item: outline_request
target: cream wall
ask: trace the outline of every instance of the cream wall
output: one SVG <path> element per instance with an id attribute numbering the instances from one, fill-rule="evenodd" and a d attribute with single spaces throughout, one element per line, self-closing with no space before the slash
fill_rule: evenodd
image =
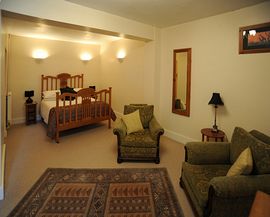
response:
<path id="1" fill-rule="evenodd" d="M 35 92 L 34 100 L 40 103 L 41 79 L 41 75 L 55 75 L 61 73 L 80 74 L 84 73 L 84 86 L 95 85 L 99 88 L 100 86 L 100 57 L 99 53 L 100 49 L 100 45 L 90 45 L 59 41 L 38 39 L 16 36 L 11 35 L 10 40 L 9 65 L 8 78 L 8 90 L 12 92 L 12 111 L 13 123 L 20 123 L 24 121 L 25 117 L 25 110 L 24 105 L 25 101 L 24 92 L 26 90 L 34 90 Z M 36 60 L 31 57 L 33 49 L 42 49 L 47 50 L 49 54 L 49 58 L 42 60 Z M 80 61 L 79 55 L 83 52 L 88 52 L 93 55 L 93 59 L 87 62 Z"/>
<path id="2" fill-rule="evenodd" d="M 270 101 L 269 99 L 270 87 L 269 83 L 270 79 L 270 53 L 248 54 L 238 55 L 238 35 L 239 27 L 249 25 L 267 22 L 270 20 L 270 3 L 269 1 L 262 4 L 232 12 L 199 20 L 192 22 L 167 28 L 161 30 L 161 35 L 162 39 L 161 46 L 161 70 L 160 101 L 161 121 L 166 130 L 166 134 L 171 137 L 183 142 L 195 139 L 201 140 L 200 128 L 212 127 L 214 116 L 214 108 L 207 104 L 211 97 L 212 93 L 216 91 L 220 93 L 225 105 L 218 108 L 218 118 L 217 123 L 220 128 L 225 131 L 229 139 L 230 139 L 235 126 L 240 126 L 248 130 L 255 128 L 270 135 L 270 129 L 269 125 L 270 119 Z M 172 59 L 173 55 L 173 49 L 188 48 L 192 48 L 191 85 L 191 108 L 190 117 L 181 116 L 171 113 L 171 107 L 172 91 L 173 69 Z"/>
<path id="3" fill-rule="evenodd" d="M 113 86 L 112 93 L 113 98 L 112 102 L 114 110 L 118 113 L 122 113 L 125 104 L 134 103 L 142 103 L 155 104 L 155 82 L 154 78 L 155 74 L 155 42 L 147 42 L 149 43 L 126 39 L 112 42 L 102 47 L 101 52 L 101 79 L 103 87 Z M 126 58 L 120 63 L 116 57 L 117 52 L 121 50 L 126 51 Z"/>

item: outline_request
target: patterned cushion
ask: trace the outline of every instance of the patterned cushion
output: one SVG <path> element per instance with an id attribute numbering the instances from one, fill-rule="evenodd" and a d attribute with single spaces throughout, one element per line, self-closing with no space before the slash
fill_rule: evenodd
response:
<path id="1" fill-rule="evenodd" d="M 253 161 L 254 165 L 253 173 L 256 174 L 266 174 L 270 173 L 270 145 L 262 142 L 252 135 L 243 129 L 239 127 L 236 127 L 233 134 L 232 139 L 230 146 L 230 160 L 232 164 L 234 163 L 242 151 L 248 147 L 252 148 L 251 149 L 254 162 Z"/>
<path id="2" fill-rule="evenodd" d="M 213 165 L 193 165 L 186 162 L 183 162 L 182 167 L 183 167 L 182 171 L 183 175 L 189 184 L 194 194 L 196 199 L 201 207 L 205 207 L 208 197 L 209 183 L 212 178 L 219 176 L 225 176 L 230 167 L 230 165 L 223 165 L 219 164 Z"/>
<path id="3" fill-rule="evenodd" d="M 257 174 L 270 174 L 270 145 L 259 141 L 252 146 L 251 147 L 252 153 L 254 161 L 254 173 Z"/>
<path id="4" fill-rule="evenodd" d="M 261 132 L 257 130 L 253 130 L 249 132 L 251 133 L 249 134 L 251 134 L 257 138 L 258 139 L 265 143 L 269 144 L 270 146 L 270 137 Z"/>
<path id="5" fill-rule="evenodd" d="M 257 140 L 250 134 L 245 130 L 244 129 L 239 127 L 235 127 L 232 137 L 231 143 L 230 146 L 230 161 L 232 165 L 236 160 L 242 151 L 253 144 L 256 143 Z"/>
<path id="6" fill-rule="evenodd" d="M 152 119 L 154 111 L 154 106 L 152 105 L 136 104 L 133 104 L 129 105 L 125 105 L 124 108 L 124 115 L 131 113 L 139 109 L 141 121 L 144 128 L 148 128 L 149 126 L 149 121 Z"/>

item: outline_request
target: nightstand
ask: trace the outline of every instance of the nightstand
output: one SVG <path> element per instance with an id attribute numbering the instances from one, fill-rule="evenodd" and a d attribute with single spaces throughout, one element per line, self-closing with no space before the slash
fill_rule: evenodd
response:
<path id="1" fill-rule="evenodd" d="M 32 124 L 36 123 L 36 111 L 37 103 L 35 102 L 31 103 L 25 103 L 26 115 L 26 122 L 25 120 L 26 125 Z"/>

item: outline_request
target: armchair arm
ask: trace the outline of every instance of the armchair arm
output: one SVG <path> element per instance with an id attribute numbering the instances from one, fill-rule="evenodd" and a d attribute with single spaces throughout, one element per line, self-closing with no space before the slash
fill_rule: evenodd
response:
<path id="1" fill-rule="evenodd" d="M 127 132 L 126 126 L 125 125 L 121 118 L 117 118 L 117 119 L 114 124 L 114 127 L 113 132 L 115 135 L 119 135 L 121 137 L 119 138 L 124 138 L 126 136 Z"/>
<path id="2" fill-rule="evenodd" d="M 214 189 L 214 194 L 219 197 L 224 198 L 234 198 L 254 196 L 256 192 L 256 191 L 260 190 L 267 193 L 270 193 L 270 174 L 264 174 L 262 175 L 250 175 L 228 176 L 216 177 L 211 180 L 210 183 L 210 188 Z"/>
<path id="3" fill-rule="evenodd" d="M 192 164 L 230 164 L 230 159 L 229 144 L 231 143 L 225 142 L 188 142 L 185 146 L 185 161 Z"/>
<path id="4" fill-rule="evenodd" d="M 150 121 L 149 124 L 149 128 L 151 135 L 153 139 L 158 139 L 158 137 L 162 135 L 163 133 L 164 135 L 164 130 L 160 125 L 154 116 Z"/>

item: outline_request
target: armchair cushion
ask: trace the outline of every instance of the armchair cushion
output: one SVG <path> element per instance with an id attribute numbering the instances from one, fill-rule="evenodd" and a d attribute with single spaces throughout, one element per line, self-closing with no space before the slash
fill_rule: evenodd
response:
<path id="1" fill-rule="evenodd" d="M 128 114 L 124 115 L 122 118 L 126 126 L 127 130 L 127 134 L 128 134 L 139 131 L 143 130 L 143 128 L 140 117 L 139 110 L 137 110 L 133 112 Z"/>
<path id="2" fill-rule="evenodd" d="M 133 134 L 129 134 L 126 136 L 125 137 L 123 141 L 123 146 L 132 147 L 142 147 L 149 148 L 151 147 L 156 148 L 157 144 L 157 141 L 153 140 L 150 133 L 149 129 L 145 129 L 145 130 L 132 133 Z"/>
<path id="3" fill-rule="evenodd" d="M 154 106 L 152 105 L 136 104 L 132 104 L 130 105 L 125 105 L 124 108 L 124 115 L 131 113 L 137 110 L 139 110 L 141 121 L 144 128 L 148 128 L 149 127 L 149 123 L 153 116 L 154 108 Z"/>
<path id="4" fill-rule="evenodd" d="M 248 147 L 240 154 L 238 158 L 228 171 L 227 176 L 245 175 L 247 175 L 251 173 L 252 172 L 253 164 L 252 156 L 250 148 Z"/>

